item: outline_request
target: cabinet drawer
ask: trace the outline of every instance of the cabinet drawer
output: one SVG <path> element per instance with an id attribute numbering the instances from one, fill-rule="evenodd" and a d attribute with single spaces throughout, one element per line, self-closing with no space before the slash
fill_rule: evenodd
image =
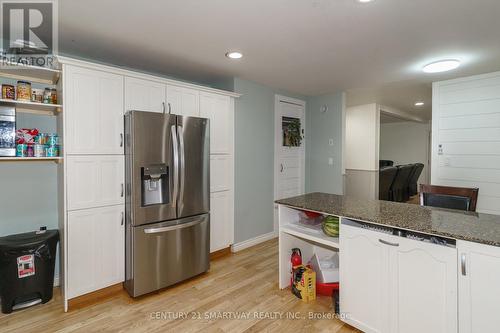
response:
<path id="1" fill-rule="evenodd" d="M 67 196 L 68 210 L 73 210 L 98 207 L 121 204 L 124 204 L 124 156 L 97 156 L 68 156 L 66 160 L 67 166 Z"/>

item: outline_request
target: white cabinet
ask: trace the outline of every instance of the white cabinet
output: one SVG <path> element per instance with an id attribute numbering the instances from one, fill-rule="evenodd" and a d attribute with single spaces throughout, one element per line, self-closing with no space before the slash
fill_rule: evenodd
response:
<path id="1" fill-rule="evenodd" d="M 123 218 L 124 210 L 123 205 L 68 212 L 67 231 L 67 269 L 66 286 L 67 298 L 72 298 L 119 283 L 124 281 L 124 222 Z"/>
<path id="2" fill-rule="evenodd" d="M 458 254 L 459 276 L 458 280 L 459 286 L 459 333 L 465 333 L 488 332 L 498 332 L 500 325 L 500 317 L 498 313 L 498 303 L 500 299 L 500 290 L 499 286 L 500 276 L 500 247 L 497 247 L 462 241 L 457 241 Z"/>
<path id="3" fill-rule="evenodd" d="M 391 297 L 390 304 L 391 332 L 401 332 L 416 333 L 427 332 L 446 333 L 457 332 L 457 266 L 456 261 L 457 253 L 456 248 L 444 246 L 398 237 L 392 237 L 391 242 L 400 246 L 391 247 L 390 258 L 390 286 L 389 293 Z"/>
<path id="4" fill-rule="evenodd" d="M 67 166 L 67 194 L 68 210 L 73 210 L 105 206 L 121 204 L 124 204 L 124 155 L 93 155 L 75 156 L 68 156 L 66 160 Z"/>
<path id="5" fill-rule="evenodd" d="M 234 116 L 232 110 L 230 97 L 216 94 L 202 92 L 204 93 L 200 93 L 200 117 L 206 118 L 210 119 L 210 148 L 211 154 L 232 154 L 233 120 Z"/>
<path id="6" fill-rule="evenodd" d="M 342 224 L 340 232 L 340 285 L 341 312 L 348 314 L 346 321 L 350 324 L 366 332 L 388 332 L 389 322 L 389 305 L 388 301 L 389 287 L 389 248 L 380 242 L 378 233 Z"/>
<path id="7" fill-rule="evenodd" d="M 134 110 L 154 112 L 164 112 L 166 107 L 165 103 L 166 99 L 166 84 L 135 78 L 125 77 L 125 111 Z"/>
<path id="8" fill-rule="evenodd" d="M 210 204 L 210 252 L 217 251 L 229 247 L 233 241 L 233 227 L 232 200 L 230 191 L 212 193 L 210 196 L 211 203 Z"/>
<path id="9" fill-rule="evenodd" d="M 65 66 L 64 71 L 65 107 L 65 118 L 66 124 L 64 140 L 66 154 L 123 154 L 123 105 L 124 101 L 123 94 L 123 76 L 95 70 L 73 66 Z"/>
<path id="10" fill-rule="evenodd" d="M 178 115 L 187 116 L 191 116 L 200 117 L 200 107 L 199 90 L 171 85 L 167 85 L 167 112 Z"/>
<path id="11" fill-rule="evenodd" d="M 342 221 L 340 233 L 340 288 L 341 312 L 348 314 L 346 322 L 366 332 L 416 332 L 440 332 L 445 333 L 457 332 L 457 277 L 456 248 L 418 241 L 348 225 Z"/>

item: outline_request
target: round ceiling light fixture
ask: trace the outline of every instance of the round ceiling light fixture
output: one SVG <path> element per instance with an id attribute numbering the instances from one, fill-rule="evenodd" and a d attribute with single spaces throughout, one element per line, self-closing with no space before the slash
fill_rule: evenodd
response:
<path id="1" fill-rule="evenodd" d="M 240 52 L 236 51 L 230 51 L 225 54 L 225 55 L 227 58 L 234 59 L 241 59 L 243 56 L 244 55 Z"/>
<path id="2" fill-rule="evenodd" d="M 426 104 L 422 101 L 417 101 L 417 103 L 416 101 L 414 105 L 417 107 L 420 107 L 425 105 Z"/>
<path id="3" fill-rule="evenodd" d="M 424 66 L 422 70 L 426 73 L 437 73 L 449 71 L 458 68 L 460 65 L 460 61 L 456 59 L 445 59 L 447 60 L 442 60 L 430 63 Z"/>

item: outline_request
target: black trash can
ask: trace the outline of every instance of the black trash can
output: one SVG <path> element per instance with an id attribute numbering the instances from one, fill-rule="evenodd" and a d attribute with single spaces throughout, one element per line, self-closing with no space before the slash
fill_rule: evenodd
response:
<path id="1" fill-rule="evenodd" d="M 59 238 L 58 230 L 43 230 L 43 228 L 39 231 L 0 237 L 0 296 L 3 313 L 7 313 L 33 305 L 47 302 L 52 298 L 55 262 L 57 245 Z"/>

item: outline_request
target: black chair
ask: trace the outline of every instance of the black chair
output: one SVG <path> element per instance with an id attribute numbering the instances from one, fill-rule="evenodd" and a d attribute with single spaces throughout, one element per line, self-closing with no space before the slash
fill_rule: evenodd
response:
<path id="1" fill-rule="evenodd" d="M 388 167 L 388 166 L 392 166 L 394 165 L 394 161 L 390 160 L 379 160 L 379 168 Z"/>
<path id="2" fill-rule="evenodd" d="M 401 202 L 408 201 L 405 198 L 405 193 L 407 193 L 408 189 L 409 178 L 411 173 L 413 169 L 413 165 L 400 165 L 402 166 L 397 166 L 398 170 L 397 174 L 391 187 L 391 191 L 392 201 Z"/>
<path id="3" fill-rule="evenodd" d="M 437 186 L 421 184 L 420 187 L 420 204 L 423 206 L 429 206 L 475 212 L 476 208 L 479 188 L 466 188 L 442 186 Z"/>
<path id="4" fill-rule="evenodd" d="M 417 194 L 418 192 L 417 182 L 423 170 L 424 166 L 424 164 L 420 163 L 416 163 L 415 166 L 414 170 L 410 178 L 408 192 L 409 190 L 409 196 L 413 196 Z"/>
<path id="5" fill-rule="evenodd" d="M 379 200 L 383 200 L 390 201 L 391 199 L 391 191 L 390 193 L 391 186 L 394 180 L 397 173 L 398 169 L 397 167 L 389 166 L 390 167 L 385 167 L 380 169 L 379 172 Z"/>
<path id="6" fill-rule="evenodd" d="M 404 188 L 403 195 L 403 202 L 405 202 L 409 201 L 410 197 L 410 188 L 409 190 L 411 180 L 417 169 L 417 165 L 415 164 L 407 164 L 411 166 L 411 170 L 408 177 L 406 187 Z"/>

